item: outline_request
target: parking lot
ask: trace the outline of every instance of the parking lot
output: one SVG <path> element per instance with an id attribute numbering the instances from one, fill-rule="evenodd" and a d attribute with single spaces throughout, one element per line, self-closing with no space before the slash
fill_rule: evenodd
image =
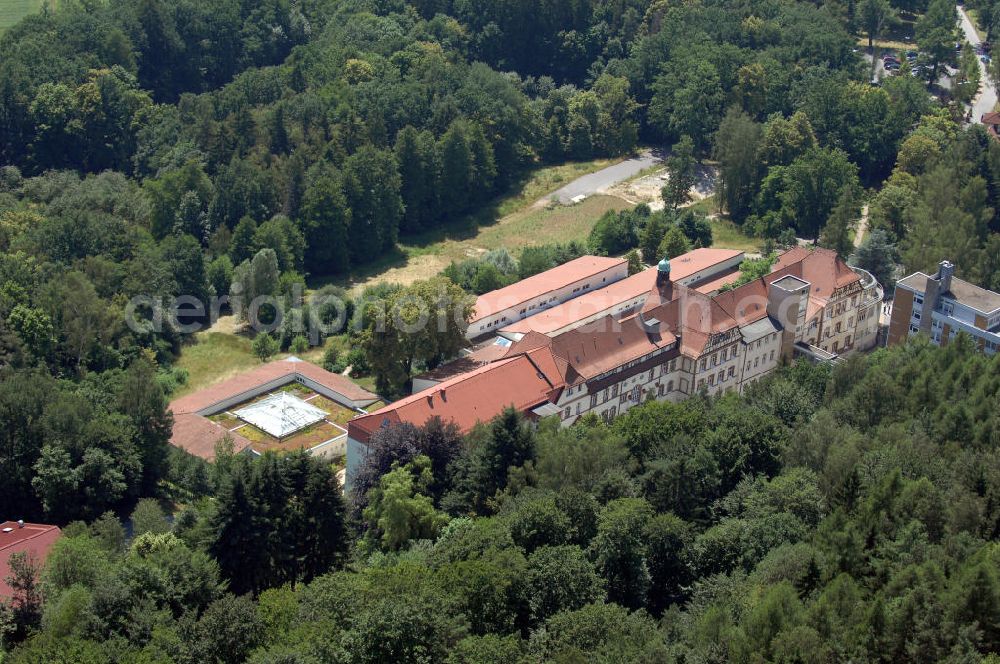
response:
<path id="1" fill-rule="evenodd" d="M 873 75 L 873 83 L 877 83 L 888 77 L 899 75 L 908 70 L 910 75 L 926 81 L 931 74 L 931 62 L 914 47 L 901 51 L 888 50 L 878 53 Z M 952 81 L 958 70 L 948 64 L 941 64 L 939 68 L 938 77 L 935 83 L 940 89 L 951 90 Z M 872 62 L 874 57 L 870 54 L 865 54 L 866 61 Z"/>

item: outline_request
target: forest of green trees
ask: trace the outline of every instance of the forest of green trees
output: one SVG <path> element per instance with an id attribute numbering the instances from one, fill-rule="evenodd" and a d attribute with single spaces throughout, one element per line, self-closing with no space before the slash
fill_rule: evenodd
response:
<path id="1" fill-rule="evenodd" d="M 510 411 L 463 437 L 444 422 L 386 428 L 346 497 L 330 464 L 301 453 L 248 458 L 221 447 L 211 464 L 170 447 L 169 398 L 182 380 L 183 320 L 156 319 L 134 302 L 240 295 L 225 311 L 244 321 L 254 295 L 302 307 L 252 346 L 259 358 L 324 342 L 301 331 L 304 317 L 357 325 L 325 353 L 328 369 L 371 373 L 382 395 L 401 394 L 414 370 L 437 366 L 465 343 L 460 325 L 436 335 L 371 334 L 372 306 L 410 296 L 448 299 L 447 306 L 467 316 L 462 294 L 486 292 L 586 253 L 628 254 L 630 268 L 716 241 L 705 207 L 685 208 L 696 161 L 718 168 L 713 207 L 763 250 L 746 272 L 767 270 L 776 250 L 804 238 L 834 249 L 890 286 L 898 275 L 953 259 L 960 277 L 1000 291 L 1000 145 L 979 124 L 963 124 L 965 87 L 950 94 L 925 77 L 899 75 L 872 84 L 863 44 L 905 18 L 932 75 L 962 62 L 951 0 L 201 0 L 58 0 L 0 36 L 0 517 L 58 524 L 64 530 L 45 566 L 21 557 L 12 561 L 13 602 L 0 603 L 0 660 L 4 664 L 429 662 L 995 662 L 1000 649 L 1000 359 L 980 356 L 964 338 L 940 350 L 921 342 L 828 366 L 791 365 L 741 396 L 641 405 L 612 424 L 530 425 Z M 394 253 L 400 240 L 467 223 L 546 164 L 629 155 L 646 146 L 669 150 L 662 212 L 642 205 L 596 218 L 589 234 L 511 253 L 501 248 L 447 267 L 442 276 L 406 288 L 382 283 L 355 300 L 321 278 L 346 275 Z M 1000 29 L 1000 4 L 969 2 L 991 37 Z M 855 250 L 852 230 L 867 203 L 870 233 Z M 344 311 L 322 304 L 318 296 L 342 297 Z"/>
<path id="2" fill-rule="evenodd" d="M 475 1 L 327 0 L 248 2 L 233 0 L 131 0 L 124 2 L 69 2 L 25 19 L 0 37 L 0 357 L 13 366 L 45 364 L 57 377 L 124 368 L 143 354 L 168 371 L 180 348 L 176 325 L 137 330 L 119 324 L 132 298 L 209 297 L 239 291 L 290 300 L 317 276 L 344 273 L 393 252 L 398 239 L 466 219 L 544 163 L 628 154 L 642 144 L 672 147 L 666 214 L 611 214 L 598 222 L 589 238 L 565 238 L 562 246 L 453 267 L 446 275 L 468 291 L 482 293 L 586 251 L 614 254 L 636 248 L 668 255 L 712 243 L 704 218 L 677 210 L 694 159 L 718 162 L 717 207 L 770 251 L 804 236 L 848 255 L 861 204 L 869 199 L 874 232 L 855 260 L 890 281 L 897 261 L 909 272 L 955 258 L 961 277 L 995 289 L 1000 279 L 1000 149 L 979 126 L 963 129 L 956 104 L 942 106 L 917 77 L 897 75 L 873 87 L 854 41 L 863 19 L 854 4 L 717 0 L 685 5 L 646 0 Z M 937 0 L 918 33 L 957 39 L 948 10 Z M 287 348 L 299 333 L 280 330 L 279 348 Z M 924 11 L 921 3 L 892 11 Z"/>
<path id="3" fill-rule="evenodd" d="M 376 433 L 370 454 L 345 500 L 328 466 L 303 454 L 237 458 L 222 451 L 212 469 L 186 473 L 183 508 L 168 522 L 156 501 L 141 500 L 132 515 L 130 535 L 103 503 L 57 518 L 70 522 L 40 572 L 24 560 L 15 565 L 13 606 L 0 613 L 6 663 L 239 662 L 267 663 L 372 662 L 522 663 L 547 661 L 646 662 L 981 662 L 1000 650 L 1000 411 L 1000 356 L 987 358 L 963 336 L 943 349 L 921 341 L 829 366 L 790 364 L 741 396 L 644 403 L 609 425 L 592 418 L 567 430 L 547 419 L 536 428 L 510 410 L 463 438 L 448 424 L 394 425 Z M 6 394 L 0 403 L 3 413 L 16 408 L 16 397 Z"/>

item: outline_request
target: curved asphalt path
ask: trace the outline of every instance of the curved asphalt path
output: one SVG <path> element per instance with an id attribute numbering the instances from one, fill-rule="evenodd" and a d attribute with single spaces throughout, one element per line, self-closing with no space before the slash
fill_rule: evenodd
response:
<path id="1" fill-rule="evenodd" d="M 576 179 L 548 196 L 546 200 L 556 199 L 563 204 L 569 204 L 577 196 L 589 196 L 600 192 L 649 168 L 662 162 L 663 154 L 658 150 L 648 150 L 637 156 Z"/>

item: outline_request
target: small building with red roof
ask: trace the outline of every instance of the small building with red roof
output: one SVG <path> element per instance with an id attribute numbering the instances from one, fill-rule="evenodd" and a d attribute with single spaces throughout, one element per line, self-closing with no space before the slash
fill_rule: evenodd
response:
<path id="1" fill-rule="evenodd" d="M 985 125 L 988 133 L 995 139 L 1000 139 L 1000 134 L 998 134 L 998 127 L 1000 127 L 1000 113 L 996 112 L 989 112 L 981 115 L 981 124 Z"/>
<path id="2" fill-rule="evenodd" d="M 228 437 L 236 453 L 254 453 L 257 442 L 240 433 L 240 427 L 228 427 L 210 418 L 238 405 L 292 384 L 300 385 L 304 389 L 330 400 L 331 405 L 337 405 L 363 415 L 364 408 L 378 401 L 378 396 L 360 387 L 348 378 L 328 371 L 318 366 L 295 357 L 265 363 L 256 368 L 174 400 L 168 406 L 174 417 L 171 444 L 205 460 L 213 460 L 217 443 Z"/>
<path id="3" fill-rule="evenodd" d="M 25 553 L 31 561 L 38 565 L 43 565 L 52 547 L 61 534 L 60 530 L 57 526 L 51 525 L 28 523 L 21 521 L 6 521 L 0 525 L 0 601 L 12 599 L 14 593 L 13 589 L 8 585 L 7 580 L 11 575 L 10 556 L 16 553 Z"/>
<path id="4" fill-rule="evenodd" d="M 500 336 L 515 340 L 531 331 L 553 336 L 608 315 L 622 316 L 632 312 L 642 305 L 656 281 L 657 268 L 653 267 L 596 290 L 586 292 L 565 302 L 503 326 L 498 332 Z M 708 248 L 698 248 L 670 260 L 672 280 L 685 286 L 700 288 L 704 283 L 724 282 L 738 277 L 738 268 L 744 258 L 744 253 L 736 250 Z"/>
<path id="5" fill-rule="evenodd" d="M 605 287 L 628 276 L 628 266 L 626 258 L 583 256 L 500 289 L 483 294 L 477 298 L 467 332 L 468 339 L 475 339 L 492 334 L 505 325 L 519 320 L 577 297 L 588 292 Z"/>

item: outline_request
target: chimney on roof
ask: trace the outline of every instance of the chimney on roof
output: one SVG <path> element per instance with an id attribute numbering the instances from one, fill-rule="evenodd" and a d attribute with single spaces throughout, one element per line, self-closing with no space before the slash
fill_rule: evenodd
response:
<path id="1" fill-rule="evenodd" d="M 939 268 L 937 278 L 940 284 L 940 292 L 944 293 L 950 291 L 951 282 L 956 267 L 949 260 L 942 260 L 939 264 Z"/>
<path id="2" fill-rule="evenodd" d="M 24 520 L 22 519 L 17 520 L 18 528 L 23 528 L 24 526 Z"/>
<path id="3" fill-rule="evenodd" d="M 440 393 L 442 401 L 446 401 L 446 392 L 444 388 L 443 387 L 440 391 Z"/>
<path id="4" fill-rule="evenodd" d="M 648 338 L 652 341 L 658 341 L 660 338 L 660 322 L 656 317 L 645 318 L 640 313 L 640 319 L 642 320 L 643 328 Z"/>

